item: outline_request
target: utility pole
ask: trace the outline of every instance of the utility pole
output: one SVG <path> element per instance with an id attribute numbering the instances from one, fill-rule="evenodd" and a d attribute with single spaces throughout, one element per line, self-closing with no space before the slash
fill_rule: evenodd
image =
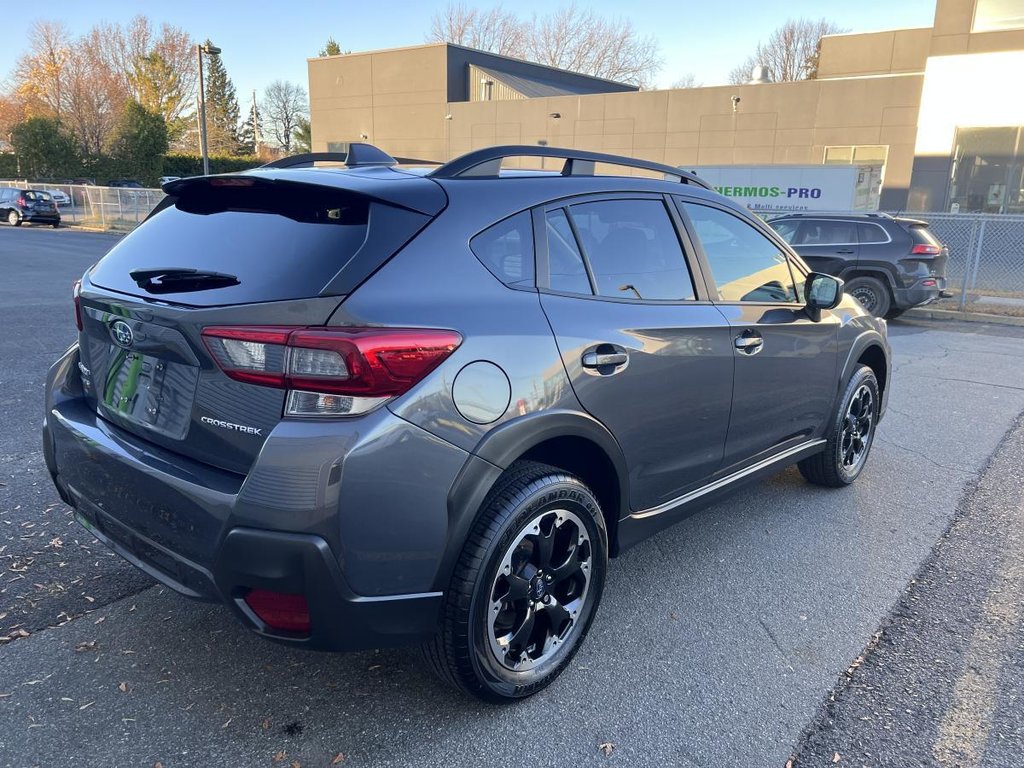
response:
<path id="1" fill-rule="evenodd" d="M 196 44 L 198 63 L 198 114 L 200 141 L 200 146 L 203 168 L 203 175 L 209 175 L 209 165 L 207 139 L 207 130 L 205 100 L 205 93 L 203 73 L 203 53 L 210 55 L 217 55 L 221 54 L 221 49 L 211 44 Z"/>
<path id="2" fill-rule="evenodd" d="M 257 89 L 253 89 L 252 94 L 252 119 L 254 142 L 254 154 L 258 156 L 259 154 L 260 139 L 256 90 Z"/>

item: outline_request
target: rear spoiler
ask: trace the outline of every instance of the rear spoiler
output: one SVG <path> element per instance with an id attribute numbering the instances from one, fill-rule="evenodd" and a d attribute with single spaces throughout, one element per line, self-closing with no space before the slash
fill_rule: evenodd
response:
<path id="1" fill-rule="evenodd" d="M 275 187 L 284 191 L 293 186 L 319 187 L 335 191 L 351 192 L 377 202 L 431 216 L 437 215 L 447 204 L 447 196 L 440 185 L 429 179 L 385 166 L 361 169 L 358 173 L 338 169 L 262 167 L 239 173 L 189 177 L 169 182 L 161 187 L 168 196 L 179 198 L 199 191 L 211 191 L 218 187 L 234 189 L 249 187 Z"/>

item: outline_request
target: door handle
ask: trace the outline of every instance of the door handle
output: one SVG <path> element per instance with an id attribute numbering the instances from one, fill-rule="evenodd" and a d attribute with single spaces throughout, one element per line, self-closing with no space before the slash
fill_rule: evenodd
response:
<path id="1" fill-rule="evenodd" d="M 844 249 L 842 250 L 838 250 L 837 253 L 840 254 L 847 255 L 851 255 L 855 253 L 855 251 L 851 249 Z"/>
<path id="2" fill-rule="evenodd" d="M 762 350 L 764 341 L 762 336 L 755 331 L 748 330 L 735 337 L 734 342 L 735 348 L 740 352 L 746 355 L 754 355 Z"/>
<path id="3" fill-rule="evenodd" d="M 582 357 L 582 366 L 589 368 L 598 368 L 606 366 L 619 366 L 628 362 L 628 355 L 623 352 L 600 353 L 596 351 L 588 351 Z"/>

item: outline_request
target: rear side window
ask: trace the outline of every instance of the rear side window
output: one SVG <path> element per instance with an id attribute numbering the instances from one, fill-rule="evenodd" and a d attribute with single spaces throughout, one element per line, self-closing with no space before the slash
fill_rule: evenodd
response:
<path id="1" fill-rule="evenodd" d="M 857 244 L 856 222 L 833 220 L 802 220 L 800 224 L 794 239 L 787 241 L 796 246 L 804 245 L 809 246 L 822 245 Z"/>
<path id="2" fill-rule="evenodd" d="M 546 213 L 546 224 L 549 276 L 549 285 L 552 290 L 573 293 L 592 295 L 592 289 L 584 262 L 564 209 L 557 209 Z"/>
<path id="3" fill-rule="evenodd" d="M 510 287 L 534 287 L 534 243 L 531 214 L 524 211 L 495 224 L 472 238 L 470 246 L 475 255 L 494 276 Z"/>
<path id="4" fill-rule="evenodd" d="M 572 205 L 570 212 L 595 281 L 598 296 L 652 300 L 691 300 L 695 298 L 693 285 L 675 228 L 663 202 L 659 200 L 639 199 L 635 200 L 612 200 Z"/>
<path id="5" fill-rule="evenodd" d="M 796 303 L 798 296 L 786 256 L 770 239 L 742 219 L 719 209 L 697 204 L 683 203 L 705 253 L 721 300 L 728 302 Z"/>
<path id="6" fill-rule="evenodd" d="M 857 227 L 860 244 L 887 243 L 889 238 L 881 226 L 871 223 L 859 223 Z"/>

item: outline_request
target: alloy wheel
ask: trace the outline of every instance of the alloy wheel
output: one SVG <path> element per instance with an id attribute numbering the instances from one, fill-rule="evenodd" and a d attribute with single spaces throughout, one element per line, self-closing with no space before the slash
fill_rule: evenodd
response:
<path id="1" fill-rule="evenodd" d="M 866 384 L 862 384 L 856 391 L 851 399 L 843 422 L 840 445 L 841 460 L 844 470 L 849 471 L 856 470 L 864 460 L 871 442 L 874 423 L 875 404 L 873 392 Z"/>
<path id="2" fill-rule="evenodd" d="M 549 509 L 539 514 L 522 529 L 501 560 L 491 589 L 487 621 L 487 634 L 494 657 L 501 666 L 517 672 L 531 669 L 553 657 L 565 644 L 575 630 L 590 591 L 593 545 L 583 521 L 573 512 L 563 509 Z"/>

